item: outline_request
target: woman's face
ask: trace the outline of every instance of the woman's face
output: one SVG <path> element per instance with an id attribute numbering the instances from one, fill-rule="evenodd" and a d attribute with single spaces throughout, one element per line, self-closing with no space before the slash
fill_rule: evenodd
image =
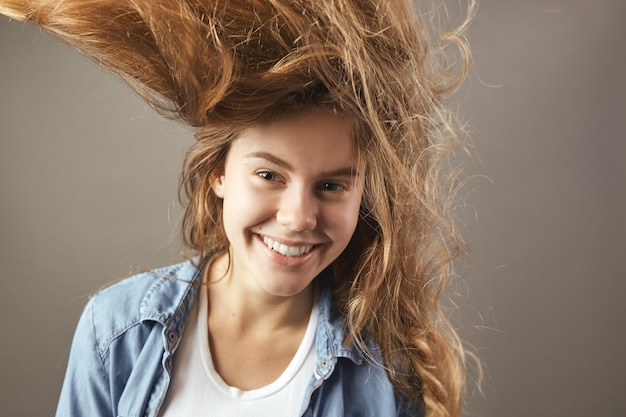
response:
<path id="1" fill-rule="evenodd" d="M 223 202 L 224 229 L 230 244 L 232 277 L 250 290 L 273 296 L 286 297 L 295 295 L 307 288 L 314 278 L 341 254 L 348 244 L 356 228 L 363 191 L 364 166 L 360 163 L 353 143 L 350 123 L 345 118 L 318 110 L 308 110 L 246 129 L 231 145 L 222 174 L 212 178 L 212 189 Z"/>

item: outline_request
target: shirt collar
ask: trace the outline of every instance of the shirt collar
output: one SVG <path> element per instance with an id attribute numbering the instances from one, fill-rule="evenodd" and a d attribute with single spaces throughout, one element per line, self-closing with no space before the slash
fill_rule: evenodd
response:
<path id="1" fill-rule="evenodd" d="M 330 283 L 330 272 L 323 272 L 319 278 L 321 290 L 319 306 L 319 314 L 316 338 L 317 366 L 316 372 L 320 377 L 325 378 L 331 374 L 338 359 L 343 358 L 349 359 L 360 366 L 367 357 L 358 347 L 353 340 L 347 344 L 343 344 L 346 338 L 345 319 L 340 313 L 335 304 Z"/>
<path id="2" fill-rule="evenodd" d="M 172 266 L 152 271 L 152 274 L 158 277 L 145 295 L 140 306 L 140 315 L 141 321 L 157 321 L 163 325 L 164 344 L 167 350 L 171 352 L 175 351 L 182 337 L 183 331 L 201 282 L 203 269 L 206 264 L 206 259 L 199 263 L 197 258 L 186 262 Z"/>

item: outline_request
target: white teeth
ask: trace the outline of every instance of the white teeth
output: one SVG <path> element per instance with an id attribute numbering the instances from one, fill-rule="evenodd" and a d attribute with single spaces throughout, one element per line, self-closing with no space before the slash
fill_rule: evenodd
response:
<path id="1" fill-rule="evenodd" d="M 290 257 L 294 257 L 301 256 L 307 253 L 312 249 L 313 245 L 299 246 L 290 246 L 274 241 L 267 236 L 263 236 L 263 241 L 267 246 L 269 248 L 285 256 Z"/>

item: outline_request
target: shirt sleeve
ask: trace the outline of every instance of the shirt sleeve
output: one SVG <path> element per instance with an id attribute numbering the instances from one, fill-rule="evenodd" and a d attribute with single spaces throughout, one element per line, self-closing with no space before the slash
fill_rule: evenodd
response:
<path id="1" fill-rule="evenodd" d="M 77 326 L 72 344 L 66 373 L 55 417 L 91 417 L 110 416 L 114 415 L 111 403 L 110 383 L 98 347 L 93 318 L 93 305 L 90 301 L 82 314 Z"/>

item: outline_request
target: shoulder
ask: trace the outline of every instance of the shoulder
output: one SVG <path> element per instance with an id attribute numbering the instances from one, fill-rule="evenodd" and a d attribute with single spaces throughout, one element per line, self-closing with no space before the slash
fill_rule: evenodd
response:
<path id="1" fill-rule="evenodd" d="M 92 327 L 97 344 L 102 348 L 112 340 L 141 323 L 152 322 L 159 322 L 165 327 L 173 321 L 185 319 L 188 306 L 194 298 L 200 279 L 200 269 L 188 261 L 177 264 L 144 272 L 125 279 L 102 290 L 93 296 L 88 303 L 81 319 Z"/>
<path id="2" fill-rule="evenodd" d="M 374 339 L 365 334 L 362 335 L 362 344 L 358 344 L 355 340 L 345 343 L 347 337 L 345 320 L 335 304 L 331 286 L 323 276 L 320 282 L 321 290 L 316 345 L 318 360 L 316 366 L 316 377 L 323 379 L 324 389 L 316 391 L 311 400 L 314 409 L 323 411 L 321 415 L 334 415 L 333 410 L 349 407 L 357 415 L 382 417 L 391 416 L 413 417 L 423 416 L 422 407 L 396 394 L 386 368 L 382 363 L 380 348 Z M 346 400 L 350 405 L 346 406 Z"/>
<path id="3" fill-rule="evenodd" d="M 197 267 L 189 261 L 167 267 L 145 272 L 123 280 L 99 292 L 91 298 L 82 314 L 75 332 L 57 415 L 142 415 L 136 407 L 144 407 L 158 381 L 163 386 L 163 360 L 167 360 L 167 366 L 171 366 L 171 354 L 164 355 L 164 348 L 172 353 L 177 345 L 198 290 L 202 266 Z"/>

